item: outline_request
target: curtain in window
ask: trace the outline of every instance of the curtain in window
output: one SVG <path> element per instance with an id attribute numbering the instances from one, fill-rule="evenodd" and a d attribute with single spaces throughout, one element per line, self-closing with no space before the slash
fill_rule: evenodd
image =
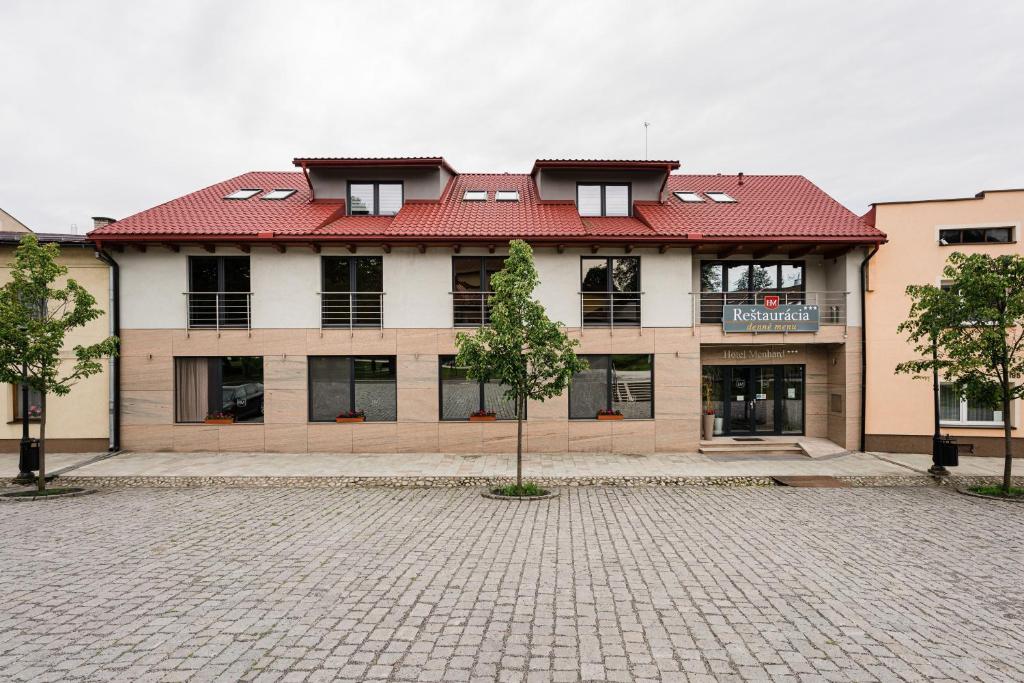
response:
<path id="1" fill-rule="evenodd" d="M 204 357 L 183 357 L 176 360 L 175 368 L 176 378 L 176 413 L 178 422 L 203 422 L 208 412 L 209 382 L 208 359 Z"/>

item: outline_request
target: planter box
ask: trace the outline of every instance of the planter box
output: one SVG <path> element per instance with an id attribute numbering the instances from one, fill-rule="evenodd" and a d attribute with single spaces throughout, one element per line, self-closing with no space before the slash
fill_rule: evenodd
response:
<path id="1" fill-rule="evenodd" d="M 606 421 L 623 420 L 625 415 L 617 415 L 599 414 L 596 418 L 600 421 Z"/>
<path id="2" fill-rule="evenodd" d="M 468 417 L 470 422 L 489 422 L 497 420 L 496 415 L 490 415 L 476 416 L 472 415 Z"/>
<path id="3" fill-rule="evenodd" d="M 216 425 L 227 425 L 234 424 L 236 421 L 232 418 L 206 418 L 204 421 L 205 424 Z"/>
<path id="4" fill-rule="evenodd" d="M 335 421 L 338 423 L 348 423 L 365 422 L 365 416 L 360 416 L 358 417 L 337 417 Z"/>

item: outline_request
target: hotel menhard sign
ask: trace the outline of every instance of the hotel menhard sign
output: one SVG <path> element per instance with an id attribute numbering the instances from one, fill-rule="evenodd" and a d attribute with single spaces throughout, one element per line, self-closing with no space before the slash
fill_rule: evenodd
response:
<path id="1" fill-rule="evenodd" d="M 817 305 L 795 304 L 780 304 L 780 297 L 776 295 L 765 295 L 763 304 L 743 305 L 724 305 L 722 323 L 724 332 L 753 332 L 757 333 L 784 332 L 817 332 L 819 328 L 819 310 Z"/>

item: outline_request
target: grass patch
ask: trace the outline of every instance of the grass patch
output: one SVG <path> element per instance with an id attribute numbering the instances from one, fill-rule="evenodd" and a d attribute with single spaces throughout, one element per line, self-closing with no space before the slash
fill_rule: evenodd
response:
<path id="1" fill-rule="evenodd" d="M 526 482 L 519 486 L 512 484 L 496 488 L 491 492 L 495 495 L 511 497 L 530 497 L 547 495 L 550 492 L 541 488 L 536 484 L 531 482 Z"/>
<path id="2" fill-rule="evenodd" d="M 1 494 L 6 497 L 19 498 L 37 497 L 56 496 L 82 492 L 85 489 L 77 488 L 48 488 L 41 492 L 36 489 L 31 490 L 6 493 Z"/>
<path id="3" fill-rule="evenodd" d="M 1000 485 L 981 485 L 966 488 L 969 492 L 988 496 L 1008 498 L 1024 498 L 1024 488 L 1020 487 L 1010 487 L 1008 494 L 1004 492 Z"/>

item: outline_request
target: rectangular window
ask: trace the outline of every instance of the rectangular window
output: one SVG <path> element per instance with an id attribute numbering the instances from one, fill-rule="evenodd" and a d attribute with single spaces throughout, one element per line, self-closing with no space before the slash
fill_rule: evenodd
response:
<path id="1" fill-rule="evenodd" d="M 577 206 L 580 216 L 631 216 L 631 186 L 627 183 L 577 183 Z"/>
<path id="2" fill-rule="evenodd" d="M 35 420 L 40 418 L 42 413 L 41 400 L 41 393 L 37 390 L 30 387 L 28 393 L 28 419 Z M 13 415 L 13 420 L 21 420 L 24 415 L 24 408 L 22 384 L 11 385 L 14 394 L 12 404 L 14 408 Z"/>
<path id="3" fill-rule="evenodd" d="M 350 215 L 370 215 L 391 216 L 397 214 L 401 208 L 404 200 L 403 187 L 403 182 L 349 182 L 348 210 Z"/>
<path id="4" fill-rule="evenodd" d="M 703 203 L 704 199 L 697 192 L 682 191 L 678 191 L 673 193 L 679 200 L 685 203 Z"/>
<path id="5" fill-rule="evenodd" d="M 966 244 L 999 243 L 1009 243 L 1013 241 L 1013 226 L 1008 226 L 995 227 L 950 229 L 940 230 L 939 235 L 940 245 Z"/>
<path id="6" fill-rule="evenodd" d="M 505 256 L 455 256 L 452 260 L 452 273 L 453 318 L 455 327 L 477 327 L 489 323 L 489 308 L 488 299 L 491 292 L 491 277 L 504 267 Z"/>
<path id="7" fill-rule="evenodd" d="M 1001 410 L 975 403 L 967 398 L 956 384 L 950 383 L 941 383 L 939 396 L 940 420 L 941 424 L 953 424 L 987 426 L 1003 426 L 1003 414 Z"/>
<path id="8" fill-rule="evenodd" d="M 321 261 L 322 278 L 321 289 L 322 304 L 321 309 L 323 328 L 347 327 L 382 327 L 383 279 L 383 256 L 322 256 Z"/>
<path id="9" fill-rule="evenodd" d="M 396 358 L 392 356 L 349 357 L 345 356 L 313 356 L 308 358 L 309 388 L 309 421 L 314 422 L 332 422 L 341 414 L 350 411 L 364 411 L 366 421 L 397 421 L 397 409 Z"/>
<path id="10" fill-rule="evenodd" d="M 209 416 L 221 414 L 232 417 L 235 422 L 262 423 L 264 411 L 263 357 L 180 357 L 175 359 L 175 418 L 177 423 L 201 423 Z"/>
<path id="11" fill-rule="evenodd" d="M 456 365 L 454 356 L 440 356 L 440 416 L 442 420 L 467 420 L 472 413 L 482 410 L 495 413 L 498 420 L 516 420 L 516 410 L 515 403 L 505 397 L 506 386 L 492 380 L 487 382 L 470 379 L 466 368 Z"/>
<path id="12" fill-rule="evenodd" d="M 583 257 L 581 261 L 581 301 L 583 316 L 583 325 L 588 326 L 640 326 L 640 257 Z"/>
<path id="13" fill-rule="evenodd" d="M 755 262 L 733 261 L 701 262 L 700 320 L 704 323 L 720 322 L 724 305 L 744 305 L 761 303 L 765 293 L 779 294 L 781 304 L 800 304 L 806 302 L 805 283 L 806 265 L 802 262 L 783 262 L 763 261 Z"/>
<path id="14" fill-rule="evenodd" d="M 574 376 L 569 386 L 569 419 L 595 419 L 600 410 L 615 410 L 621 412 L 625 419 L 653 419 L 653 356 L 649 354 L 617 354 L 613 355 L 586 355 L 581 357 L 589 362 L 589 369 Z"/>
<path id="15" fill-rule="evenodd" d="M 520 198 L 518 190 L 498 190 L 495 194 L 496 201 L 518 202 Z"/>
<path id="16" fill-rule="evenodd" d="M 249 256 L 188 256 L 188 302 L 189 324 L 190 328 L 248 327 L 250 320 L 250 295 L 251 290 L 250 261 Z"/>
<path id="17" fill-rule="evenodd" d="M 485 202 L 487 199 L 487 191 L 481 190 L 468 189 L 464 191 L 463 197 L 463 201 L 474 201 Z"/>

